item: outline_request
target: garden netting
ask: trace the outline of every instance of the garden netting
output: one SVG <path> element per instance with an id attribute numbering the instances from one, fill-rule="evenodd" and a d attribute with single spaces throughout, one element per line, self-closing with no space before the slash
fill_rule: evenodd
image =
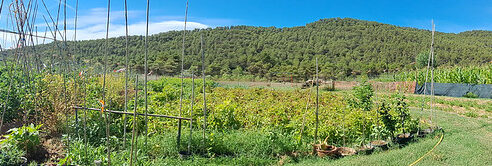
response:
<path id="1" fill-rule="evenodd" d="M 469 84 L 447 83 L 434 83 L 434 94 L 438 96 L 462 97 L 471 92 L 480 98 L 492 98 L 492 84 Z M 431 95 L 431 83 L 426 83 L 423 85 L 419 85 L 417 84 L 415 88 L 415 94 L 424 94 L 424 88 L 425 90 L 425 94 L 429 95 L 430 93 Z"/>

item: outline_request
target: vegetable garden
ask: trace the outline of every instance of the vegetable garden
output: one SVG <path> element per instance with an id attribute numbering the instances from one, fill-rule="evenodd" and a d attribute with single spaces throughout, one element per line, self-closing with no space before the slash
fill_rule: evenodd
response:
<path id="1" fill-rule="evenodd" d="M 208 112 L 206 136 L 204 140 L 201 132 L 196 132 L 192 136 L 192 151 L 194 155 L 212 157 L 236 156 L 244 160 L 249 157 L 264 159 L 267 164 L 280 155 L 309 155 L 314 138 L 315 128 L 315 116 L 313 109 L 316 97 L 312 89 L 288 91 L 271 90 L 260 88 L 249 89 L 235 88 L 223 88 L 211 81 L 206 81 L 207 108 Z M 366 144 L 373 140 L 380 139 L 390 141 L 397 133 L 408 132 L 417 133 L 418 121 L 408 116 L 402 118 L 402 114 L 409 114 L 402 94 L 375 101 L 370 85 L 363 85 L 356 88 L 353 92 L 340 95 L 324 91 L 319 97 L 319 140 L 333 145 L 355 147 Z M 70 143 L 67 155 L 60 162 L 83 165 L 93 163 L 95 159 L 106 163 L 105 149 L 106 143 L 104 117 L 101 111 L 79 111 L 77 115 L 68 107 L 64 107 L 64 95 L 62 91 L 62 77 L 58 75 L 46 75 L 36 85 L 43 91 L 31 98 L 48 105 L 40 106 L 38 114 L 45 118 L 33 123 L 44 124 L 31 130 L 44 132 L 36 134 L 37 139 L 42 136 L 54 135 L 64 133 L 64 142 Z M 133 117 L 114 114 L 111 119 L 110 126 L 112 154 L 112 164 L 123 164 L 129 161 L 130 134 L 124 135 L 123 130 L 130 131 L 135 126 L 139 136 L 137 140 L 140 149 L 137 154 L 136 161 L 141 164 L 154 164 L 179 157 L 178 152 L 187 150 L 187 141 L 181 142 L 180 146 L 175 145 L 177 125 L 176 120 L 149 117 L 148 125 L 149 129 L 149 145 L 144 145 L 145 135 L 145 122 L 143 118 L 137 118 L 133 127 Z M 178 115 L 180 78 L 165 77 L 161 79 L 149 82 L 149 114 Z M 102 76 L 88 77 L 74 80 L 70 79 L 67 89 L 68 102 L 74 105 L 81 105 L 85 102 L 87 107 L 95 108 L 100 107 L 98 100 L 102 85 Z M 111 74 L 107 76 L 108 95 L 107 100 L 111 101 L 107 107 L 115 110 L 123 109 L 124 96 L 118 94 L 124 93 L 124 78 L 122 74 Z M 193 130 L 202 131 L 203 122 L 202 105 L 196 105 L 191 116 L 196 121 Z M 183 114 L 190 114 L 191 88 L 184 89 Z M 144 93 L 138 90 L 137 112 L 144 112 Z M 197 88 L 195 104 L 202 100 L 201 89 Z M 192 87 L 192 79 L 184 79 L 184 87 Z M 25 115 L 24 119 L 36 119 L 36 114 Z M 183 130 L 183 140 L 187 140 L 189 130 Z M 133 110 L 136 105 L 128 104 L 128 110 Z M 203 83 L 195 82 L 195 87 L 202 87 Z M 129 103 L 135 103 L 135 98 L 129 98 Z M 129 96 L 133 96 L 135 91 L 129 91 Z M 65 119 L 64 114 L 69 114 L 69 119 Z M 81 96 L 76 92 L 87 92 Z M 138 88 L 143 90 L 143 85 L 139 84 Z M 125 118 L 128 125 L 123 127 Z M 36 153 L 28 151 L 27 154 L 32 155 Z M 23 119 L 18 116 L 13 119 Z M 40 146 L 39 141 L 35 146 Z"/>
<path id="2" fill-rule="evenodd" d="M 186 51 L 186 22 L 188 7 L 187 2 L 183 35 L 180 77 L 166 77 L 149 81 L 148 76 L 153 74 L 148 69 L 148 26 L 150 2 L 147 0 L 147 23 L 144 48 L 143 73 L 138 73 L 139 69 L 129 68 L 128 27 L 126 33 L 125 68 L 116 70 L 116 66 L 108 66 L 108 59 L 112 57 L 108 37 L 110 22 L 110 0 L 108 2 L 105 58 L 94 64 L 76 61 L 71 53 L 77 51 L 76 42 L 71 45 L 67 44 L 66 27 L 63 32 L 59 29 L 58 21 L 62 4 L 60 0 L 56 24 L 43 0 L 43 5 L 52 23 L 45 20 L 48 28 L 55 30 L 51 37 L 43 37 L 54 40 L 53 51 L 57 54 L 41 55 L 36 51 L 31 20 L 37 13 L 32 13 L 31 6 L 21 1 L 11 2 L 9 12 L 19 14 L 11 19 L 20 24 L 14 25 L 20 32 L 11 32 L 18 36 L 19 47 L 9 51 L 0 51 L 4 56 L 0 70 L 0 89 L 2 116 L 0 128 L 3 135 L 0 142 L 0 164 L 9 165 L 34 164 L 85 165 L 155 165 L 224 164 L 247 165 L 269 165 L 289 156 L 294 164 L 304 158 L 312 156 L 338 158 L 345 156 L 370 154 L 374 152 L 403 148 L 415 138 L 433 134 L 438 128 L 432 120 L 432 114 L 434 98 L 430 98 L 430 115 L 417 117 L 410 114 L 410 103 L 405 94 L 400 93 L 376 95 L 370 84 L 363 82 L 352 90 L 343 92 L 319 90 L 318 61 L 310 66 L 316 66 L 316 84 L 306 89 L 278 90 L 263 88 L 250 88 L 225 87 L 207 78 L 203 35 L 200 38 L 200 50 L 201 64 Z M 447 80 L 474 83 L 490 83 L 490 67 L 458 69 L 448 73 L 436 70 L 436 80 Z M 66 2 L 63 2 L 64 24 L 66 26 Z M 432 61 L 428 61 L 428 72 L 434 57 L 432 43 L 431 48 Z M 184 60 L 194 63 L 185 69 Z M 446 77 L 456 72 L 459 78 Z M 427 107 L 421 106 L 422 112 L 427 112 Z M 125 19 L 128 14 L 125 0 Z M 426 106 L 426 97 L 421 103 Z M 200 75 L 203 80 L 195 80 Z M 434 67 L 431 74 L 434 79 Z M 470 73 L 467 77 L 463 72 Z"/>

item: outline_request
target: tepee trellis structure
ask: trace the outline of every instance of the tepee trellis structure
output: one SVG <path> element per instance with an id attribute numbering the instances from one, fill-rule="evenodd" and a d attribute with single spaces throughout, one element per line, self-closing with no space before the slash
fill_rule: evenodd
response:
<path id="1" fill-rule="evenodd" d="M 431 41 L 427 64 L 425 77 L 425 81 L 422 86 L 423 86 L 424 90 L 424 95 L 426 95 L 427 89 L 427 85 L 429 74 L 429 70 L 430 72 L 431 85 L 430 94 L 430 104 L 429 102 L 430 108 L 430 112 L 429 119 L 430 125 L 433 125 L 432 119 L 434 115 L 432 114 L 434 113 L 433 108 L 433 102 L 435 97 L 434 94 L 434 68 L 435 64 L 434 49 L 434 43 L 435 27 L 434 20 L 432 20 L 432 21 Z M 425 98 L 425 96 L 422 98 L 422 102 L 421 111 L 425 110 L 424 109 L 426 96 Z"/>
<path id="2" fill-rule="evenodd" d="M 22 65 L 23 70 L 25 75 L 29 78 L 26 84 L 35 85 L 30 81 L 35 81 L 30 75 L 30 69 L 35 68 L 33 72 L 40 73 L 46 71 L 41 71 L 42 61 L 39 53 L 36 52 L 35 45 L 39 43 L 38 38 L 42 38 L 44 43 L 46 38 L 54 41 L 52 52 L 58 52 L 58 55 L 49 55 L 49 63 L 47 72 L 51 74 L 60 74 L 63 79 L 63 95 L 66 109 L 73 109 L 75 116 L 75 122 L 78 129 L 79 111 L 83 111 L 82 125 L 84 142 L 85 146 L 84 153 L 84 157 L 87 161 L 87 148 L 88 144 L 87 135 L 87 111 L 102 111 L 104 114 L 104 119 L 106 126 L 107 165 L 111 165 L 111 154 L 112 150 L 110 140 L 110 132 L 111 114 L 123 114 L 124 137 L 123 141 L 126 145 L 126 129 L 127 123 L 126 115 L 131 115 L 135 118 L 141 117 L 145 117 L 145 149 L 147 145 L 148 127 L 148 117 L 153 117 L 174 119 L 178 120 L 178 131 L 177 144 L 179 147 L 181 136 L 181 124 L 183 120 L 189 121 L 190 133 L 190 140 L 188 140 L 187 154 L 191 154 L 191 136 L 193 129 L 193 118 L 192 114 L 194 102 L 194 71 L 192 71 L 192 93 L 191 108 L 189 117 L 183 117 L 182 111 L 184 78 L 184 64 L 186 31 L 186 27 L 188 12 L 188 2 L 187 0 L 184 23 L 182 56 L 181 60 L 181 87 L 179 116 L 154 114 L 148 114 L 148 91 L 147 87 L 148 59 L 148 44 L 150 0 L 146 1 L 146 18 L 145 51 L 145 65 L 144 82 L 145 112 L 141 113 L 137 112 L 138 82 L 138 76 L 135 72 L 135 104 L 133 112 L 128 111 L 128 89 L 131 72 L 129 65 L 128 36 L 130 30 L 128 27 L 128 9 L 127 0 L 124 0 L 125 30 L 125 96 L 124 111 L 111 110 L 108 107 L 110 101 L 106 101 L 107 89 L 106 80 L 108 59 L 111 55 L 110 51 L 109 34 L 111 4 L 111 0 L 108 0 L 106 24 L 105 49 L 102 79 L 103 77 L 103 88 L 101 96 L 101 109 L 95 108 L 91 108 L 87 106 L 87 90 L 88 76 L 89 72 L 80 67 L 71 54 L 77 52 L 77 27 L 79 2 L 76 0 L 73 45 L 68 45 L 67 24 L 67 0 L 59 0 L 55 18 L 51 13 L 44 0 L 29 0 L 27 3 L 22 0 L 12 0 L 9 6 L 9 17 L 12 22 L 12 30 L 0 28 L 0 32 L 12 34 L 17 36 L 15 40 L 17 47 L 14 52 L 15 57 L 10 65 L 9 75 L 13 78 L 12 71 L 16 65 Z M 206 116 L 207 112 L 206 103 L 205 85 L 206 80 L 205 73 L 205 54 L 203 36 L 200 36 L 200 49 L 202 65 L 203 86 L 203 114 L 204 118 L 203 127 L 203 137 L 205 140 L 207 123 Z M 75 80 L 79 80 L 82 87 L 77 88 L 84 90 L 72 92 L 83 97 L 82 104 L 68 103 L 67 94 L 69 93 L 67 87 L 70 83 L 66 80 L 73 76 L 75 87 Z M 42 15 L 43 20 L 46 25 L 44 36 L 39 36 L 35 25 L 36 17 Z M 132 150 L 130 164 L 133 164 L 134 154 L 138 148 L 135 144 L 135 124 L 133 124 L 131 146 Z M 1 129 L 9 95 L 13 85 L 12 79 L 10 79 L 7 98 L 4 102 L 2 110 L 2 118 L 0 124 Z M 70 129 L 66 132 L 68 136 L 67 143 L 67 155 L 70 155 Z M 69 119 L 71 115 L 67 112 L 65 115 L 67 128 L 69 124 Z M 0 15 L 4 9 L 5 0 L 1 0 Z M 45 9 L 45 14 L 38 13 L 38 6 Z M 63 29 L 61 29 L 59 24 L 61 17 L 63 13 Z M 36 93 L 39 89 L 27 89 L 34 91 L 29 93 Z M 49 30 L 52 37 L 48 37 L 46 32 Z M 6 67 L 8 58 L 4 58 L 5 65 Z M 0 44 L 0 50 L 3 54 L 3 49 Z M 35 102 L 33 106 L 37 106 Z"/>

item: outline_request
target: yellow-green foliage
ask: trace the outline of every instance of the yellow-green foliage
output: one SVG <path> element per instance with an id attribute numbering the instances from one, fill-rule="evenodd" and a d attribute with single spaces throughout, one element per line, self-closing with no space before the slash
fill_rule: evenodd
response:
<path id="1" fill-rule="evenodd" d="M 217 130 L 244 129 L 278 129 L 288 133 L 296 133 L 298 136 L 304 120 L 305 125 L 302 135 L 312 137 L 315 131 L 315 94 L 309 94 L 309 90 L 284 91 L 280 91 L 264 89 L 231 89 L 218 87 L 213 89 L 212 92 L 207 94 L 207 103 L 208 115 L 207 122 L 209 128 Z M 323 93 L 320 95 L 319 112 L 319 134 L 321 138 L 329 137 L 329 140 L 338 141 L 342 140 L 344 131 L 348 140 L 350 139 L 354 140 L 364 134 L 369 135 L 370 127 L 376 122 L 376 114 L 375 110 L 367 111 L 360 109 L 352 109 L 348 107 L 344 97 L 337 96 L 331 93 Z M 179 99 L 162 103 L 153 100 L 150 107 L 151 111 L 158 114 L 179 115 Z M 197 92 L 196 95 L 193 113 L 193 118 L 197 120 L 196 126 L 202 127 L 203 121 L 203 100 L 202 93 Z M 152 119 L 150 129 L 157 132 L 170 127 L 176 127 L 177 124 L 175 120 L 165 119 Z M 189 117 L 190 103 L 189 97 L 183 103 L 183 117 Z M 311 97 L 308 109 L 305 108 L 309 97 Z M 361 129 L 366 126 L 365 130 Z"/>
<path id="2" fill-rule="evenodd" d="M 102 75 L 91 77 L 85 75 L 73 77 L 74 76 L 65 76 L 58 74 L 45 74 L 38 84 L 39 91 L 36 96 L 38 108 L 40 116 L 33 118 L 39 118 L 49 132 L 56 133 L 61 132 L 66 115 L 73 115 L 74 113 L 73 106 L 86 106 L 94 108 L 100 108 L 100 104 L 98 101 L 102 99 L 102 89 L 103 79 Z M 125 83 L 123 74 L 108 74 L 106 77 L 106 104 L 108 108 L 115 110 L 122 110 L 124 105 L 124 89 Z M 129 92 L 129 96 L 134 95 L 133 84 L 129 80 Z"/>
<path id="3" fill-rule="evenodd" d="M 106 83 L 105 87 L 106 91 L 105 101 L 109 108 L 116 110 L 121 110 L 124 108 L 125 98 L 125 78 L 124 74 L 112 74 L 112 73 L 106 75 Z M 96 98 L 101 99 L 102 99 L 102 86 L 104 81 L 104 77 L 101 75 L 96 78 L 97 82 L 98 88 L 101 88 L 100 92 L 97 96 Z M 130 99 L 134 94 L 134 81 L 129 80 L 128 83 L 128 95 Z M 94 102 L 99 100 L 94 100 L 90 102 Z"/>

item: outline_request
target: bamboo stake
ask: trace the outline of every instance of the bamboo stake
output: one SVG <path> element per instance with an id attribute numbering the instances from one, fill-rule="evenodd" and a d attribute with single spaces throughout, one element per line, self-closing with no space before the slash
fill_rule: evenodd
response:
<path id="1" fill-rule="evenodd" d="M 76 45 L 77 37 L 77 30 L 78 12 L 78 0 L 76 0 L 75 18 L 74 27 L 74 34 L 73 39 L 74 45 Z M 80 134 L 78 132 L 79 127 L 78 120 L 78 116 L 76 111 L 75 114 L 76 112 L 75 118 L 76 116 L 75 122 L 76 120 L 76 129 L 78 138 L 80 138 Z M 74 79 L 73 84 L 74 82 L 74 87 L 76 87 L 75 84 L 76 84 L 77 76 L 77 70 L 74 69 L 73 77 Z M 78 91 L 76 91 L 75 95 L 74 95 L 76 99 L 78 95 L 77 94 Z M 74 62 L 73 55 L 72 58 L 72 64 L 76 64 Z M 78 47 L 74 46 L 75 49 Z M 73 102 L 72 105 L 75 105 Z M 75 53 L 75 51 L 72 52 Z M 74 102 L 76 102 L 75 99 Z"/>
<path id="2" fill-rule="evenodd" d="M 125 54 L 125 101 L 124 112 L 127 112 L 128 106 L 128 69 L 129 71 L 128 64 L 129 64 L 128 57 L 129 50 L 128 47 L 128 15 L 127 4 L 127 0 L 124 1 L 125 11 L 125 32 L 126 30 L 125 39 L 125 45 L 126 43 Z M 123 116 L 124 129 L 123 136 L 123 147 L 125 150 L 126 144 L 126 133 L 127 121 L 125 113 Z"/>
<path id="3" fill-rule="evenodd" d="M 203 85 L 203 114 L 204 118 L 203 125 L 203 141 L 206 141 L 205 140 L 207 124 L 207 113 L 206 96 L 206 83 L 205 66 L 205 60 L 204 49 L 203 44 L 204 46 L 203 37 L 202 33 L 200 37 L 201 41 L 201 49 L 202 67 Z M 204 143 L 206 142 L 202 142 Z"/>
<path id="4" fill-rule="evenodd" d="M 191 101 L 190 118 L 192 120 L 188 121 L 190 122 L 190 135 L 188 145 L 188 154 L 192 155 L 191 154 L 191 148 L 192 136 L 193 126 L 192 128 L 193 124 L 193 116 L 194 100 L 195 99 L 194 92 L 194 72 L 192 68 L 191 72 L 192 82 L 192 90 L 191 94 L 192 93 Z"/>
<path id="5" fill-rule="evenodd" d="M 146 149 L 147 147 L 148 127 L 148 115 L 147 117 L 148 111 L 148 100 L 147 87 L 148 63 L 148 38 L 149 20 L 149 8 L 150 0 L 147 0 L 147 14 L 146 27 L 145 46 L 145 82 L 144 86 L 145 90 L 145 123 L 146 127 L 145 138 L 145 143 L 144 145 Z"/>
<path id="6" fill-rule="evenodd" d="M 105 104 L 106 100 L 105 100 L 106 80 L 107 65 L 107 61 L 109 54 L 109 42 L 108 42 L 110 19 L 110 1 L 112 0 L 108 0 L 107 16 L 106 35 L 106 53 L 104 61 L 103 78 L 103 84 L 102 99 L 103 103 L 102 104 L 102 108 L 105 109 Z M 111 154 L 110 139 L 109 134 L 110 136 L 109 129 L 109 115 L 111 115 L 107 112 L 105 113 L 106 131 L 106 136 L 107 156 L 107 164 L 110 165 L 111 165 Z"/>
<path id="7" fill-rule="evenodd" d="M 319 120 L 319 116 L 318 118 L 319 114 L 319 84 L 318 67 L 318 58 L 316 58 L 316 120 L 315 137 L 315 141 L 317 140 L 318 132 Z"/>
<path id="8" fill-rule="evenodd" d="M 311 82 L 311 83 L 308 93 L 308 98 L 305 109 L 305 113 L 303 114 L 301 127 L 300 131 L 300 135 L 299 139 L 298 144 L 302 142 L 302 135 L 304 130 L 305 124 L 305 117 L 308 111 L 310 100 L 311 102 L 310 98 L 311 100 L 312 89 L 314 82 Z M 314 81 L 314 76 L 313 79 Z"/>
<path id="9" fill-rule="evenodd" d="M 1 13 L 3 8 L 4 0 L 2 0 L 0 6 L 0 15 Z"/>
<path id="10" fill-rule="evenodd" d="M 84 141 L 85 147 L 84 145 L 84 150 L 85 162 L 88 162 L 87 153 L 88 142 L 87 137 L 87 129 L 86 131 L 87 125 L 87 110 L 84 110 L 84 120 L 83 124 L 84 130 L 83 128 Z M 83 105 L 87 107 L 87 79 L 84 75 L 83 79 L 84 93 L 84 103 Z"/>
<path id="11" fill-rule="evenodd" d="M 424 90 L 424 95 L 422 99 L 422 106 L 421 111 L 423 111 L 424 110 L 426 94 L 427 88 L 426 84 L 428 80 L 428 76 L 431 62 L 431 55 L 433 50 L 432 49 L 433 49 L 434 33 L 432 33 L 432 40 L 430 48 L 431 46 L 431 48 L 430 52 L 428 56 L 428 61 L 426 70 L 425 79 L 424 84 L 423 82 Z M 433 21 L 432 19 L 432 23 L 433 25 Z"/>
<path id="12" fill-rule="evenodd" d="M 430 108 L 431 113 L 430 116 L 430 121 L 431 125 L 432 125 L 433 109 L 434 91 L 434 39 L 435 27 L 433 19 L 432 21 L 432 36 L 431 53 L 431 87 L 431 91 Z"/>
<path id="13" fill-rule="evenodd" d="M 138 75 L 136 75 L 135 84 L 135 99 L 134 104 L 133 121 L 132 138 L 131 143 L 131 147 L 130 162 L 130 166 L 134 165 L 133 164 L 133 156 L 134 152 L 135 138 L 136 134 L 135 130 L 137 127 L 136 128 L 137 114 L 137 110 L 138 92 Z"/>
<path id="14" fill-rule="evenodd" d="M 189 0 L 187 0 L 186 4 L 185 15 L 184 26 L 182 44 L 182 48 L 181 67 L 181 81 L 180 100 L 179 115 L 181 118 L 182 114 L 182 109 L 183 95 L 183 91 L 184 73 L 184 62 L 185 48 L 185 44 L 186 28 L 187 22 L 188 4 Z M 179 149 L 180 143 L 181 131 L 181 127 L 182 121 L 180 120 L 178 120 L 178 127 L 177 142 L 177 146 Z"/>
<path id="15" fill-rule="evenodd" d="M 64 64 L 65 67 L 63 71 L 62 72 L 63 81 L 64 91 L 65 109 L 68 109 L 67 88 L 67 83 L 66 78 L 67 68 L 68 66 L 66 62 Z M 71 155 L 70 154 L 70 136 L 69 121 L 69 117 L 68 110 L 65 114 L 66 121 L 67 135 L 67 156 Z M 64 0 L 64 33 L 63 38 L 64 46 L 63 48 L 65 53 L 67 52 L 66 37 L 66 0 Z M 60 57 L 61 61 L 65 60 L 65 59 L 60 52 Z M 60 4 L 61 2 L 61 0 L 60 0 Z"/>

